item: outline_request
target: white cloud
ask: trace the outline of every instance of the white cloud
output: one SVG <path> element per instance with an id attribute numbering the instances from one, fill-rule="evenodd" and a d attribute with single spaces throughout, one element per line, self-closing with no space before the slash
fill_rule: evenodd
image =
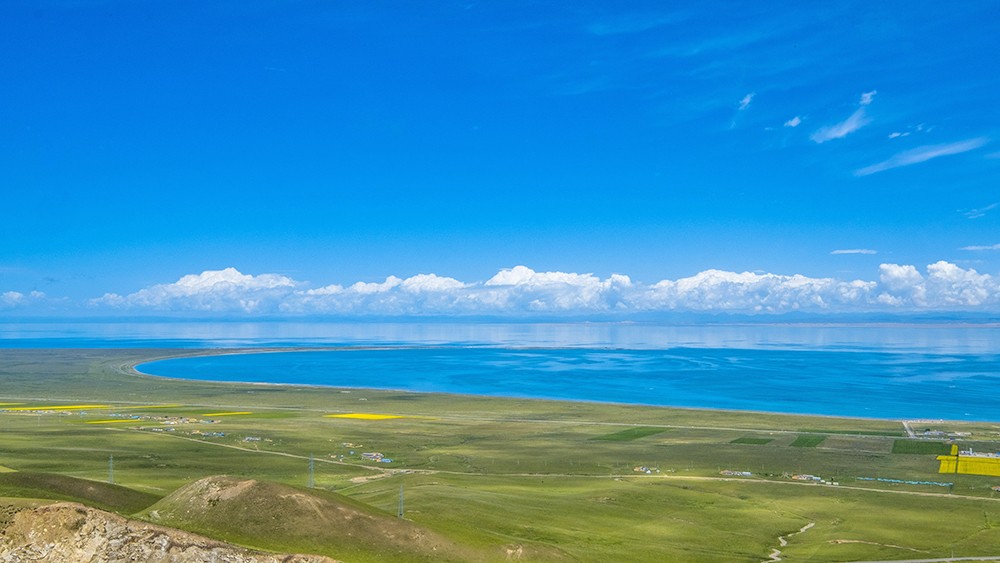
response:
<path id="1" fill-rule="evenodd" d="M 892 264 L 881 265 L 882 283 L 886 291 L 879 295 L 879 301 L 897 308 L 935 309 L 940 310 L 966 309 L 981 310 L 985 307 L 993 309 L 1000 305 L 1000 281 L 987 274 L 980 274 L 974 269 L 964 269 L 950 262 L 940 261 L 927 266 L 927 277 L 922 276 L 913 266 L 903 266 Z"/>
<path id="2" fill-rule="evenodd" d="M 741 111 L 745 110 L 749 106 L 755 95 L 756 94 L 752 92 L 745 95 L 740 101 L 738 106 L 738 110 Z"/>
<path id="3" fill-rule="evenodd" d="M 804 310 L 821 311 L 841 308 L 846 305 L 866 299 L 874 290 L 875 282 L 851 281 L 847 282 L 826 278 L 811 278 L 799 275 L 758 274 L 747 272 L 739 273 L 716 270 L 708 270 L 691 277 L 679 279 L 675 281 L 665 280 L 654 285 L 639 305 L 645 310 L 684 310 L 755 313 L 760 312 L 774 313 Z"/>
<path id="4" fill-rule="evenodd" d="M 990 211 L 1000 206 L 1000 202 L 995 202 L 995 203 L 985 206 L 981 208 L 973 209 L 965 212 L 966 217 L 970 219 L 975 219 L 980 218 L 984 216 Z"/>
<path id="5" fill-rule="evenodd" d="M 467 286 L 454 278 L 438 276 L 434 274 L 419 274 L 403 281 L 401 285 L 404 290 L 412 292 L 423 292 L 446 291 L 456 290 Z"/>
<path id="6" fill-rule="evenodd" d="M 154 285 L 126 296 L 107 294 L 91 302 L 94 306 L 107 305 L 130 308 L 146 308 L 156 310 L 188 310 L 212 312 L 227 311 L 238 311 L 253 312 L 264 308 L 267 303 L 280 298 L 297 285 L 292 279 L 278 274 L 244 275 L 233 267 L 222 270 L 211 270 L 184 276 L 174 283 Z"/>
<path id="7" fill-rule="evenodd" d="M 380 283 L 371 283 L 357 282 L 350 287 L 349 290 L 356 293 L 366 295 L 366 294 L 385 293 L 399 286 L 404 280 L 395 276 L 388 276 L 384 282 Z"/>
<path id="8" fill-rule="evenodd" d="M 928 145 L 901 152 L 884 161 L 854 171 L 856 176 L 865 176 L 891 169 L 919 163 L 943 156 L 958 154 L 976 149 L 986 144 L 989 140 L 981 137 L 948 144 Z"/>
<path id="9" fill-rule="evenodd" d="M 47 299 L 46 295 L 42 292 L 38 291 L 32 291 L 26 294 L 18 291 L 7 291 L 0 294 L 0 310 L 27 307 L 43 301 Z"/>
<path id="10" fill-rule="evenodd" d="M 879 302 L 896 307 L 909 304 L 921 307 L 926 306 L 926 289 L 923 277 L 915 267 L 911 265 L 884 264 L 880 266 L 880 281 L 885 291 L 879 294 L 878 298 Z"/>
<path id="11" fill-rule="evenodd" d="M 873 90 L 869 92 L 862 93 L 859 100 L 859 105 L 864 106 L 870 105 L 873 101 L 876 94 L 877 94 L 877 90 Z"/>
<path id="12" fill-rule="evenodd" d="M 1000 250 L 1000 243 L 992 245 L 981 245 L 967 246 L 960 248 L 961 250 L 972 251 L 987 251 Z"/>
<path id="13" fill-rule="evenodd" d="M 872 249 L 838 249 L 830 252 L 831 255 L 849 255 L 853 254 L 872 255 L 877 254 L 877 251 Z"/>
<path id="14" fill-rule="evenodd" d="M 799 116 L 795 116 L 784 123 L 784 126 L 794 128 L 801 124 L 802 120 Z"/>
<path id="15" fill-rule="evenodd" d="M 927 282 L 936 306 L 943 306 L 974 307 L 998 301 L 998 284 L 990 275 L 980 274 L 973 269 L 963 269 L 954 264 L 943 261 L 928 266 L 928 278 Z"/>
<path id="16" fill-rule="evenodd" d="M 888 139 L 894 139 L 907 137 L 915 133 L 928 133 L 935 128 L 932 126 L 928 126 L 921 122 L 920 124 L 907 126 L 906 130 L 893 132 L 888 135 Z"/>
<path id="17" fill-rule="evenodd" d="M 745 313 L 901 311 L 974 309 L 1000 311 L 1000 280 L 944 261 L 929 265 L 923 274 L 913 265 L 881 264 L 877 281 L 816 278 L 800 275 L 707 270 L 688 277 L 645 285 L 619 273 L 603 279 L 590 273 L 538 272 L 522 265 L 502 270 L 485 281 L 467 282 L 434 274 L 421 274 L 405 278 L 389 276 L 382 282 L 360 282 L 345 286 L 335 284 L 314 288 L 278 274 L 245 275 L 232 268 L 186 276 L 174 283 L 154 285 L 126 296 L 110 294 L 91 302 L 95 306 L 125 309 L 133 312 L 154 311 L 201 312 L 211 314 L 347 315 L 352 316 L 407 315 L 465 316 L 470 315 L 526 316 L 537 314 L 596 315 L 690 311 Z M 0 295 L 0 303 L 16 303 L 26 298 L 21 293 L 9 292 Z M 866 249 L 840 251 L 840 253 L 872 253 Z"/>
<path id="18" fill-rule="evenodd" d="M 822 127 L 814 132 L 810 137 L 815 142 L 820 144 L 832 140 L 842 138 L 871 122 L 870 118 L 866 116 L 864 107 L 858 109 L 845 120 L 839 123 L 829 126 Z"/>

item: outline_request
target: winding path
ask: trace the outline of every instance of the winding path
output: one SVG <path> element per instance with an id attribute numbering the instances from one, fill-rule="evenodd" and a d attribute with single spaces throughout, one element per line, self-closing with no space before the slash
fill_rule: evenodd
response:
<path id="1" fill-rule="evenodd" d="M 782 548 L 787 546 L 788 542 L 787 538 L 803 533 L 815 526 L 815 522 L 810 522 L 795 532 L 790 533 L 784 536 L 778 536 L 779 546 Z M 782 560 L 781 556 L 782 552 L 780 548 L 774 548 L 768 557 L 770 558 L 761 563 L 775 563 Z"/>

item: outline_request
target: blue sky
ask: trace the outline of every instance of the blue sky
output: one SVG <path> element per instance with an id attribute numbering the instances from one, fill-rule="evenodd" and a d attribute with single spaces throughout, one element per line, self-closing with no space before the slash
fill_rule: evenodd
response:
<path id="1" fill-rule="evenodd" d="M 92 311 L 169 311 L 461 313 L 547 310 L 736 310 L 740 311 L 948 309 L 1000 311 L 1000 61 L 1000 2 L 679 3 L 605 2 L 231 2 L 11 0 L 0 5 L 0 182 L 3 199 L 0 239 L 0 315 Z M 324 288 L 385 283 L 374 301 L 358 297 L 320 304 L 303 297 Z M 391 280 L 418 280 L 419 299 Z M 789 297 L 797 276 L 819 282 Z M 845 297 L 853 282 L 875 284 Z M 674 283 L 670 299 L 652 288 Z M 508 287 L 501 299 L 487 288 Z"/>

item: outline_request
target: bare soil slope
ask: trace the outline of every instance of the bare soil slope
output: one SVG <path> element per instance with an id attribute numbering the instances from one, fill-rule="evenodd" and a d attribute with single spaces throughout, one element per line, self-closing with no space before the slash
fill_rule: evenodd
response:
<path id="1" fill-rule="evenodd" d="M 61 563 L 69 561 L 84 563 L 115 561 L 143 561 L 157 563 L 181 563 L 210 561 L 220 563 L 335 563 L 332 559 L 320 556 L 275 554 L 252 551 L 186 532 L 128 519 L 115 514 L 73 503 L 58 503 L 16 513 L 0 535 L 0 563 L 45 562 Z"/>

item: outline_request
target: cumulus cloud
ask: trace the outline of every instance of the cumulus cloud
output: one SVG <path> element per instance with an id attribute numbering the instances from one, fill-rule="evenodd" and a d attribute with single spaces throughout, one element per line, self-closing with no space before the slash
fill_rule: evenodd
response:
<path id="1" fill-rule="evenodd" d="M 987 251 L 1000 250 L 1000 243 L 996 244 L 990 245 L 977 245 L 961 247 L 960 250 L 973 251 Z"/>
<path id="2" fill-rule="evenodd" d="M 282 298 L 297 284 L 290 278 L 276 274 L 246 275 L 233 268 L 221 270 L 211 270 L 196 274 L 185 275 L 174 283 L 154 285 L 126 296 L 110 293 L 92 301 L 91 305 L 107 305 L 118 307 L 160 310 L 187 310 L 213 312 L 232 311 L 253 312 L 263 308 L 269 302 Z"/>
<path id="3" fill-rule="evenodd" d="M 871 122 L 870 118 L 866 116 L 864 107 L 858 109 L 845 120 L 839 123 L 833 125 L 822 127 L 814 132 L 810 137 L 816 143 L 821 144 L 831 140 L 842 138 L 859 129 Z"/>
<path id="4" fill-rule="evenodd" d="M 907 304 L 923 307 L 927 306 L 925 281 L 922 275 L 913 265 L 881 264 L 880 269 L 880 280 L 883 290 L 877 298 L 880 303 L 897 307 Z"/>
<path id="5" fill-rule="evenodd" d="M 877 280 L 845 280 L 794 275 L 708 270 L 687 277 L 648 284 L 634 281 L 628 276 L 616 273 L 604 279 L 591 273 L 539 272 L 525 266 L 503 269 L 485 281 L 467 282 L 434 274 L 421 274 L 405 278 L 390 276 L 381 282 L 359 282 L 345 286 L 336 284 L 313 288 L 279 274 L 245 275 L 232 268 L 183 277 L 175 283 L 155 285 L 126 296 L 108 295 L 94 301 L 94 305 L 140 311 L 176 311 L 256 314 L 382 316 L 410 315 L 468 316 L 473 315 L 510 316 L 545 314 L 568 315 L 623 315 L 682 311 L 743 313 L 911 311 L 920 310 L 1000 310 L 1000 280 L 944 261 L 929 265 L 923 273 L 913 265 L 881 264 Z M 0 295 L 0 302 L 23 298 L 10 292 Z M 866 249 L 849 249 L 838 253 L 875 253 Z"/>
<path id="6" fill-rule="evenodd" d="M 960 309 L 994 308 L 1000 304 L 1000 281 L 987 274 L 981 274 L 973 269 L 964 269 L 952 263 L 941 261 L 927 266 L 927 277 L 923 276 L 912 266 L 903 266 L 892 264 L 885 264 L 881 266 L 882 283 L 886 291 L 879 295 L 879 301 L 900 308 L 937 309 L 941 310 Z"/>
<path id="7" fill-rule="evenodd" d="M 784 125 L 786 127 L 794 128 L 801 124 L 802 120 L 799 116 L 794 116 L 794 117 L 785 122 Z"/>
<path id="8" fill-rule="evenodd" d="M 849 255 L 853 254 L 872 255 L 877 254 L 877 251 L 872 249 L 838 249 L 830 252 L 831 255 Z"/>
<path id="9" fill-rule="evenodd" d="M 906 132 L 893 132 L 888 135 L 888 139 L 892 139 L 909 136 L 910 132 L 908 131 Z"/>
<path id="10" fill-rule="evenodd" d="M 0 306 L 7 308 L 11 308 L 22 304 L 26 301 L 26 297 L 23 293 L 15 291 L 8 291 L 0 294 Z"/>
<path id="11" fill-rule="evenodd" d="M 708 270 L 691 277 L 658 282 L 642 297 L 638 305 L 644 310 L 682 310 L 736 312 L 767 312 L 771 313 L 804 310 L 820 311 L 861 301 L 871 294 L 875 286 L 873 282 L 853 281 L 846 282 L 827 278 L 811 278 L 799 275 L 758 274 L 747 272 L 739 273 L 716 270 Z"/>
<path id="12" fill-rule="evenodd" d="M 901 152 L 884 161 L 854 171 L 856 176 L 865 176 L 891 169 L 910 165 L 945 156 L 963 153 L 979 148 L 987 143 L 988 139 L 981 137 L 953 143 L 921 146 L 913 149 Z"/>
<path id="13" fill-rule="evenodd" d="M 738 105 L 738 110 L 741 111 L 745 110 L 749 106 L 756 93 L 752 92 L 745 95 L 740 101 Z"/>
<path id="14" fill-rule="evenodd" d="M 32 291 L 26 294 L 18 291 L 6 291 L 0 294 L 0 309 L 12 309 L 22 307 L 26 307 L 40 302 L 46 299 L 46 295 L 42 292 L 38 291 Z"/>

